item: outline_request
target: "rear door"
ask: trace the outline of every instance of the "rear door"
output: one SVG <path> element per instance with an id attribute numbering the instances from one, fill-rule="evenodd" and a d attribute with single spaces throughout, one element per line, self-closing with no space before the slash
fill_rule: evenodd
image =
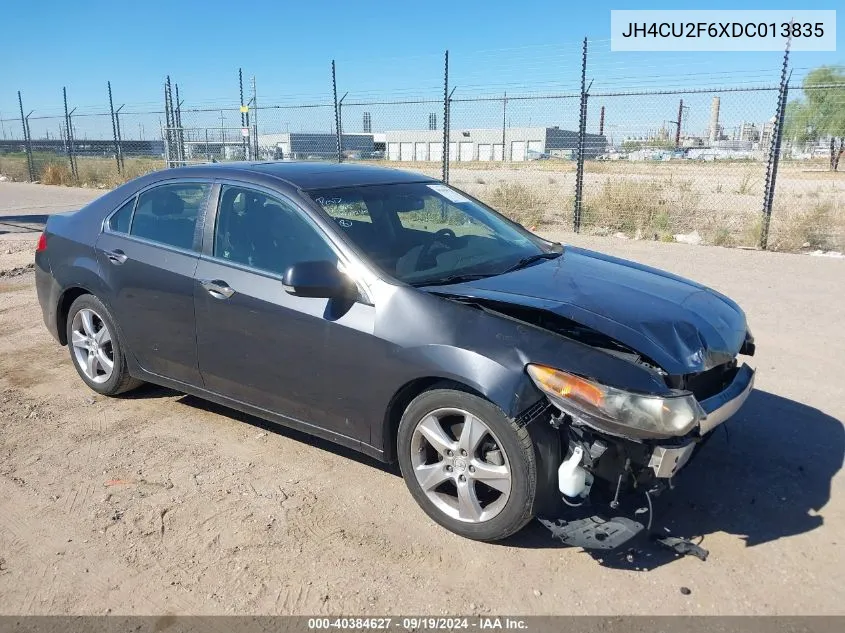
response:
<path id="1" fill-rule="evenodd" d="M 126 345 L 143 369 L 154 374 L 194 385 L 202 385 L 197 360 L 193 297 L 193 279 L 198 260 L 202 222 L 211 186 L 208 181 L 180 180 L 147 188 L 126 202 L 108 218 L 96 245 L 98 264 L 105 280 L 111 290 L 111 308 Z"/>

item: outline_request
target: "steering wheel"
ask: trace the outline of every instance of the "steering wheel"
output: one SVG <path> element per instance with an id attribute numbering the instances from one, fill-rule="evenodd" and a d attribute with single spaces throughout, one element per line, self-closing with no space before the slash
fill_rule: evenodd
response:
<path id="1" fill-rule="evenodd" d="M 450 242 L 456 239 L 457 237 L 454 231 L 448 228 L 444 228 L 435 232 L 425 246 L 421 250 L 417 262 L 416 270 L 421 270 L 420 265 L 431 257 L 431 251 L 435 244 L 440 243 L 444 245 L 443 239 L 446 238 Z M 429 268 L 432 266 L 428 266 L 425 268 Z M 446 245 L 448 249 L 448 244 L 445 244 Z"/>

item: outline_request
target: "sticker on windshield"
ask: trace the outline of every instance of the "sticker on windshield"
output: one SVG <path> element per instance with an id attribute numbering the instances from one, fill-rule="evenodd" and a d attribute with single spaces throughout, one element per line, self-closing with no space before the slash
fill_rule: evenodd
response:
<path id="1" fill-rule="evenodd" d="M 454 203 L 465 203 L 470 202 L 470 200 L 456 191 L 442 184 L 431 184 L 427 187 Z"/>

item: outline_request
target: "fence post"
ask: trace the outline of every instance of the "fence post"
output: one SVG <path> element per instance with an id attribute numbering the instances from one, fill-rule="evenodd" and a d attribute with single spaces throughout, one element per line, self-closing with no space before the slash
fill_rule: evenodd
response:
<path id="1" fill-rule="evenodd" d="M 445 50 L 444 81 L 444 103 L 443 126 L 442 170 L 441 179 L 444 183 L 448 183 L 449 159 L 449 133 L 450 121 L 449 84 L 448 80 L 449 72 L 449 51 Z"/>
<path id="2" fill-rule="evenodd" d="M 585 37 L 583 42 L 581 76 L 581 91 L 579 125 L 577 148 L 577 157 L 574 208 L 574 218 L 573 229 L 576 233 L 580 232 L 581 224 L 583 185 L 584 155 L 587 109 L 586 67 L 587 63 L 587 38 Z"/>
<path id="3" fill-rule="evenodd" d="M 258 112 L 256 82 L 254 74 L 251 78 L 252 97 L 253 119 L 252 127 L 253 137 L 253 142 L 254 160 L 260 160 L 257 117 Z"/>
<path id="4" fill-rule="evenodd" d="M 336 145 L 337 157 L 337 161 L 338 163 L 342 162 L 342 142 L 340 116 L 340 105 L 337 97 L 336 76 L 336 71 L 335 60 L 332 60 L 331 71 L 332 69 L 332 85 L 334 102 L 335 116 Z"/>
<path id="5" fill-rule="evenodd" d="M 775 121 L 775 128 L 772 134 L 769 154 L 767 164 L 767 168 L 764 192 L 763 213 L 759 246 L 763 250 L 767 249 L 770 222 L 775 192 L 776 180 L 780 155 L 788 90 L 791 73 L 787 73 L 788 69 L 789 53 L 791 41 L 791 36 L 787 41 L 784 55 Z"/>
<path id="6" fill-rule="evenodd" d="M 70 165 L 72 177 L 78 181 L 78 175 L 74 152 L 74 140 L 72 122 L 72 115 L 76 108 L 69 112 L 68 109 L 66 87 L 63 87 L 63 95 L 66 125 L 66 133 L 68 145 L 68 157 Z"/>
<path id="7" fill-rule="evenodd" d="M 248 160 L 248 154 L 247 137 L 243 135 L 243 130 L 248 128 L 248 123 L 246 117 L 247 116 L 243 97 L 243 87 L 242 68 L 239 68 L 239 90 L 240 100 L 239 99 L 240 108 L 242 141 L 243 155 L 243 160 Z"/>
<path id="8" fill-rule="evenodd" d="M 507 96 L 505 90 L 503 97 L 503 107 L 502 130 L 502 162 L 505 162 L 506 152 L 506 125 L 507 103 Z"/>
<path id="9" fill-rule="evenodd" d="M 175 110 L 176 132 L 178 140 L 179 156 L 181 165 L 184 166 L 187 162 L 185 149 L 184 132 L 181 116 L 181 106 L 183 102 L 180 99 L 178 83 L 175 84 L 176 103 Z"/>
<path id="10" fill-rule="evenodd" d="M 115 157 L 118 176 L 121 174 L 120 152 L 119 149 L 115 116 L 111 86 L 110 81 L 107 81 L 109 101 L 112 122 Z"/>
<path id="11" fill-rule="evenodd" d="M 174 166 L 174 162 L 172 158 L 173 148 L 172 136 L 173 122 L 172 109 L 171 88 L 170 77 L 168 74 L 164 87 L 165 109 L 165 143 L 166 165 L 169 168 Z"/>
<path id="12" fill-rule="evenodd" d="M 120 112 L 125 105 L 123 103 L 115 112 L 116 136 L 117 142 L 118 159 L 121 171 L 125 171 L 125 162 L 122 147 L 122 138 L 120 120 Z M 139 133 L 139 141 L 141 136 Z"/>
<path id="13" fill-rule="evenodd" d="M 21 119 L 25 150 L 27 158 L 27 164 L 30 183 L 35 180 L 33 159 L 27 119 L 24 115 L 21 92 L 18 90 L 18 95 Z"/>

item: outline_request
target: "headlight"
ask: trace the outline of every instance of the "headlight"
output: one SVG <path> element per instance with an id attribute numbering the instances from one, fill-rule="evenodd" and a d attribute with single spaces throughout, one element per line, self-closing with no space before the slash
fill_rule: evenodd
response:
<path id="1" fill-rule="evenodd" d="M 534 383 L 563 411 L 583 422 L 611 434 L 647 438 L 685 435 L 706 415 L 691 394 L 667 397 L 640 395 L 604 385 L 561 371 L 541 365 L 528 365 L 527 370 Z"/>

